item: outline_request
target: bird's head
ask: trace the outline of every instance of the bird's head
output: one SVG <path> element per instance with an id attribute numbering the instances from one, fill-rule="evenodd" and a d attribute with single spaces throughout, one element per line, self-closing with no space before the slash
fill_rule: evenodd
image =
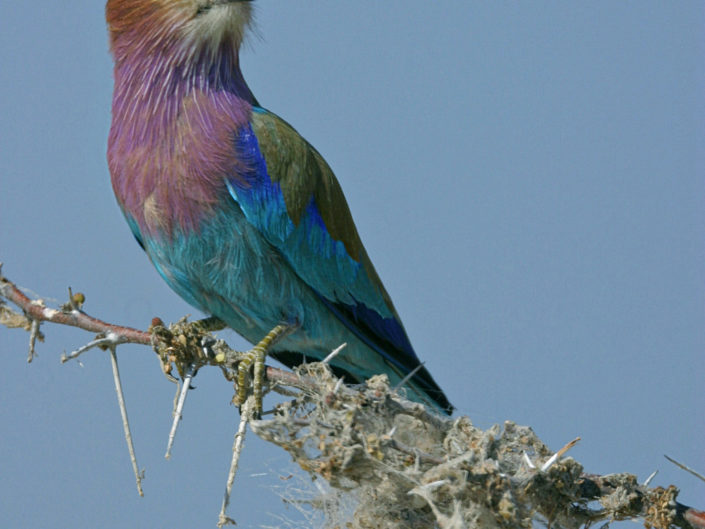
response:
<path id="1" fill-rule="evenodd" d="M 106 17 L 110 34 L 111 48 L 117 62 L 133 53 L 154 54 L 166 51 L 176 57 L 188 61 L 212 58 L 225 51 L 237 53 L 252 19 L 252 0 L 107 0 Z"/>

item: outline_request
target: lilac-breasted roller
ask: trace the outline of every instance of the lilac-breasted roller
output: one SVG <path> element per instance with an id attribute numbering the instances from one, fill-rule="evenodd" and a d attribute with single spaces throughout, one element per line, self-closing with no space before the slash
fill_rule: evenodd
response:
<path id="1" fill-rule="evenodd" d="M 108 158 L 114 192 L 134 235 L 164 280 L 186 301 L 221 320 L 251 342 L 257 343 L 277 325 L 291 326 L 294 330 L 273 345 L 267 353 L 288 366 L 298 365 L 306 358 L 321 359 L 342 343 L 348 345 L 330 364 L 349 381 L 361 381 L 374 374 L 386 373 L 394 385 L 413 372 L 406 384 L 408 397 L 450 413 L 453 407 L 425 368 L 421 367 L 398 315 L 361 242 L 338 181 L 321 155 L 285 121 L 260 105 L 245 82 L 239 65 L 239 49 L 252 17 L 252 3 L 245 0 L 108 0 L 106 10 L 114 68 L 114 89 Z"/>

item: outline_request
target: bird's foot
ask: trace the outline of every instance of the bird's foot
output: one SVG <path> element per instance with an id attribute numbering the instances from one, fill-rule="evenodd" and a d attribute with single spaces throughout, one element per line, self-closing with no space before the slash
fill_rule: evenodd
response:
<path id="1" fill-rule="evenodd" d="M 265 359 L 268 352 L 280 339 L 293 330 L 294 326 L 286 324 L 280 324 L 275 327 L 256 345 L 251 350 L 244 354 L 238 365 L 237 388 L 237 392 L 236 399 L 238 404 L 244 403 L 247 397 L 248 389 L 248 376 L 250 367 L 253 367 L 251 386 L 255 403 L 253 412 L 256 419 L 261 418 L 263 393 Z"/>
<path id="2" fill-rule="evenodd" d="M 209 362 L 209 345 L 215 340 L 208 334 L 226 327 L 225 323 L 215 317 L 209 317 L 189 323 L 185 317 L 168 327 L 158 318 L 154 318 L 150 327 L 153 345 L 161 360 L 163 372 L 171 380 L 176 383 L 176 379 L 171 375 L 174 365 L 183 380 L 189 368 L 197 370 L 200 366 Z"/>

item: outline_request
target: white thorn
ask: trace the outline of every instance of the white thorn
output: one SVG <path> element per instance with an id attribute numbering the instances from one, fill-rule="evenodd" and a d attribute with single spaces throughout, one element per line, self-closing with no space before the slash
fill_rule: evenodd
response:
<path id="1" fill-rule="evenodd" d="M 558 453 L 554 453 L 540 468 L 540 471 L 543 472 L 547 471 L 558 459 L 559 457 Z"/>
<path id="2" fill-rule="evenodd" d="M 61 364 L 76 358 L 85 352 L 93 348 L 105 346 L 106 347 L 114 347 L 124 342 L 124 338 L 112 332 L 108 332 L 105 337 L 94 340 L 67 355 L 64 354 L 61 359 Z"/>
<path id="3" fill-rule="evenodd" d="M 666 459 L 680 468 L 690 473 L 703 481 L 705 481 L 705 476 L 697 472 L 691 468 L 679 462 L 672 458 L 667 455 L 663 455 Z"/>
<path id="4" fill-rule="evenodd" d="M 540 467 L 540 471 L 543 472 L 547 471 L 551 466 L 571 448 L 577 444 L 580 440 L 580 436 L 568 443 L 557 452 L 553 455 Z"/>
<path id="5" fill-rule="evenodd" d="M 536 467 L 535 465 L 531 460 L 526 452 L 524 450 L 523 455 L 523 459 L 524 461 L 530 469 L 536 469 Z"/>
<path id="6" fill-rule="evenodd" d="M 657 475 L 658 471 L 658 470 L 653 471 L 644 482 L 642 486 L 647 487 L 656 475 Z"/>
<path id="7" fill-rule="evenodd" d="M 392 392 L 396 392 L 400 388 L 404 386 L 412 377 L 424 367 L 424 363 L 421 363 L 417 366 L 410 372 L 397 384 L 392 388 Z"/>
<path id="8" fill-rule="evenodd" d="M 35 347 L 37 338 L 39 337 L 40 322 L 39 320 L 33 319 L 31 322 L 30 340 L 29 347 L 29 351 L 27 361 L 30 364 L 36 355 Z"/>
<path id="9" fill-rule="evenodd" d="M 218 527 L 222 527 L 227 524 L 235 522 L 225 514 L 230 501 L 231 493 L 239 463 L 239 459 L 243 450 L 247 424 L 251 419 L 252 411 L 254 407 L 254 399 L 251 394 L 242 406 L 241 413 L 241 418 L 238 429 L 234 437 L 233 454 L 230 468 L 226 484 L 226 488 L 217 525 Z"/>
<path id="10" fill-rule="evenodd" d="M 167 450 L 166 448 L 165 458 L 170 459 L 172 449 L 178 425 L 181 419 L 184 406 L 187 394 L 190 388 L 190 384 L 193 378 L 195 367 L 192 363 L 187 369 L 183 380 L 183 384 L 180 392 L 178 401 L 175 410 L 172 424 L 168 439 Z"/>
<path id="11" fill-rule="evenodd" d="M 432 491 L 448 483 L 448 481 L 444 479 L 445 480 L 439 480 L 425 484 L 417 486 L 416 489 L 428 491 Z M 413 489 L 406 494 L 413 494 L 414 492 Z"/>
<path id="12" fill-rule="evenodd" d="M 339 354 L 347 345 L 347 343 L 342 344 L 336 348 L 322 360 L 322 363 L 327 364 Z"/>
<path id="13" fill-rule="evenodd" d="M 125 438 L 127 443 L 134 474 L 136 479 L 136 483 L 139 495 L 144 496 L 141 484 L 142 475 L 139 470 L 130 429 L 124 396 L 121 383 L 115 346 L 110 346 L 110 354 L 116 392 L 120 409 L 122 419 Z"/>

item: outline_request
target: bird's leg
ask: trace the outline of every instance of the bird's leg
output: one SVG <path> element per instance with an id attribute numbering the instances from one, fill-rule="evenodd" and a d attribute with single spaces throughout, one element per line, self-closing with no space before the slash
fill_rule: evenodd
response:
<path id="1" fill-rule="evenodd" d="M 263 396 L 262 391 L 264 380 L 264 373 L 265 359 L 268 351 L 278 341 L 294 329 L 294 325 L 284 324 L 279 324 L 270 331 L 261 341 L 245 354 L 238 364 L 237 389 L 237 399 L 239 403 L 244 403 L 247 396 L 247 377 L 250 366 L 253 366 L 252 386 L 252 390 L 255 403 L 254 410 L 254 416 L 258 419 L 261 417 Z"/>

